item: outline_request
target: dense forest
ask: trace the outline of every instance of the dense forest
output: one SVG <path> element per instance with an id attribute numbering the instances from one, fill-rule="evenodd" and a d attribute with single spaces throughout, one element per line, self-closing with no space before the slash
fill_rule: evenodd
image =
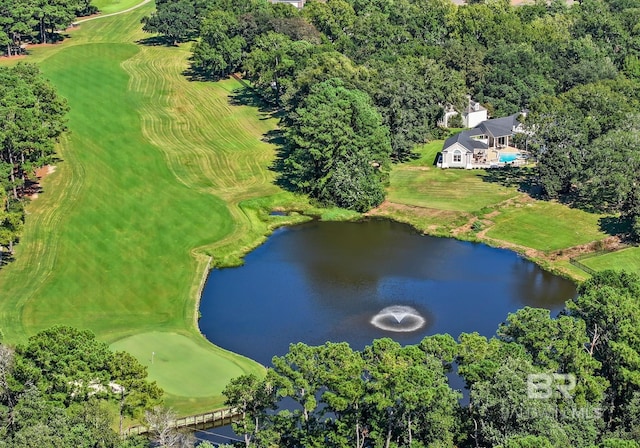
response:
<path id="1" fill-rule="evenodd" d="M 217 79 L 241 71 L 264 100 L 286 113 L 281 123 L 287 138 L 277 166 L 282 184 L 327 202 L 362 211 L 381 201 L 379 182 L 384 184 L 389 162 L 410 159 L 414 146 L 444 135 L 438 124 L 446 106 L 465 107 L 467 94 L 482 103 L 495 118 L 528 109 L 528 147 L 539 161 L 536 180 L 544 197 L 561 198 L 574 205 L 593 210 L 620 214 L 635 226 L 636 237 L 640 233 L 637 131 L 637 113 L 640 97 L 640 0 L 584 0 L 568 6 L 564 0 L 539 1 L 512 7 L 507 0 L 475 0 L 459 7 L 446 0 L 345 0 L 309 1 L 301 11 L 285 4 L 270 4 L 265 0 L 182 0 L 157 2 L 158 11 L 146 19 L 144 30 L 164 35 L 170 44 L 193 39 L 192 76 Z M 370 131 L 354 125 L 363 109 L 345 98 L 373 106 L 380 115 L 380 136 L 370 155 L 357 145 L 340 150 L 342 142 L 363 141 Z M 331 132 L 309 132 L 316 124 L 307 104 L 324 89 L 335 91 L 337 85 L 351 92 L 331 100 L 335 110 L 324 104 L 322 119 Z M 344 171 L 353 173 L 345 183 Z"/>
<path id="2" fill-rule="evenodd" d="M 579 294 L 557 318 L 551 318 L 548 310 L 527 307 L 511 314 L 490 340 L 475 333 L 460 335 L 457 340 L 448 335 L 427 336 L 417 345 L 403 346 L 389 339 L 376 340 L 362 351 L 352 350 L 347 343 L 330 343 L 317 347 L 293 343 L 285 356 L 275 357 L 266 377 L 242 376 L 232 381 L 226 388 L 227 404 L 239 408 L 243 418 L 234 424 L 235 432 L 244 435 L 245 447 L 443 447 L 562 448 L 572 447 L 637 448 L 640 435 L 640 278 L 635 275 L 608 271 L 597 274 L 579 287 Z M 461 393 L 450 387 L 447 376 L 454 368 L 465 384 L 467 400 L 460 403 Z"/>
<path id="3" fill-rule="evenodd" d="M 36 66 L 21 63 L 12 68 L 0 67 L 0 266 L 4 262 L 2 254 L 12 256 L 14 245 L 20 237 L 25 217 L 24 206 L 26 187 L 35 180 L 35 169 L 51 162 L 54 155 L 54 144 L 62 133 L 66 130 L 65 118 L 68 108 L 65 100 L 57 96 L 55 90 L 48 81 L 43 78 Z"/>
<path id="4" fill-rule="evenodd" d="M 91 0 L 0 0 L 0 48 L 6 55 L 11 56 L 24 53 L 23 44 L 32 43 L 46 43 L 59 38 L 57 30 L 64 30 L 71 25 L 76 17 L 87 15 L 97 12 L 97 8 L 91 4 Z"/>

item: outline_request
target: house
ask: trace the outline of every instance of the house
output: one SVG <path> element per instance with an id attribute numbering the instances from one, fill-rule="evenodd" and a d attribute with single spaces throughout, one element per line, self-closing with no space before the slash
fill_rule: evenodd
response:
<path id="1" fill-rule="evenodd" d="M 488 114 L 487 109 L 478 102 L 472 100 L 471 97 L 468 97 L 468 105 L 460 114 L 450 103 L 443 107 L 443 115 L 437 124 L 441 127 L 449 127 L 449 122 L 450 118 L 457 115 L 461 115 L 462 126 L 466 128 L 472 128 L 484 121 L 488 120 Z"/>
<path id="2" fill-rule="evenodd" d="M 440 127 L 446 128 L 449 127 L 449 120 L 454 116 L 455 116 L 459 115 L 457 111 L 455 109 L 453 105 L 449 104 L 444 107 L 443 108 L 443 113 L 442 117 L 438 120 L 437 125 Z"/>
<path id="3" fill-rule="evenodd" d="M 268 0 L 272 3 L 286 3 L 291 5 L 299 9 L 303 8 L 306 0 Z"/>
<path id="4" fill-rule="evenodd" d="M 508 164 L 521 164 L 524 158 L 524 153 L 513 145 L 513 137 L 515 133 L 523 132 L 522 125 L 517 118 L 522 114 L 518 113 L 507 117 L 485 120 L 473 128 L 459 133 L 446 140 L 436 166 L 443 168 L 463 168 L 467 169 L 499 167 Z"/>
<path id="5" fill-rule="evenodd" d="M 487 113 L 487 109 L 483 107 L 480 103 L 469 99 L 468 105 L 462 113 L 462 120 L 464 128 L 473 128 L 480 124 L 488 119 Z"/>

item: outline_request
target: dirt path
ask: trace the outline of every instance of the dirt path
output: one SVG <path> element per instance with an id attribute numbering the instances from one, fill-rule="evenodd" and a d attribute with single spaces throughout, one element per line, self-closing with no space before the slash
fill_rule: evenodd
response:
<path id="1" fill-rule="evenodd" d="M 80 21 L 73 22 L 72 26 L 76 26 L 82 23 L 93 20 L 109 17 L 122 14 L 127 13 L 136 9 L 150 2 L 152 0 L 143 0 L 142 2 L 134 6 L 124 10 L 104 15 L 98 15 L 83 19 L 79 20 Z"/>

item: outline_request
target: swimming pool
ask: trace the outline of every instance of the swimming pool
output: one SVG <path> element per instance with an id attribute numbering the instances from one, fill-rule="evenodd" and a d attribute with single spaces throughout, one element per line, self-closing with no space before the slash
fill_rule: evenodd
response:
<path id="1" fill-rule="evenodd" d="M 500 154 L 499 161 L 500 162 L 504 163 L 508 163 L 512 162 L 520 157 L 520 153 L 507 153 L 505 154 Z"/>

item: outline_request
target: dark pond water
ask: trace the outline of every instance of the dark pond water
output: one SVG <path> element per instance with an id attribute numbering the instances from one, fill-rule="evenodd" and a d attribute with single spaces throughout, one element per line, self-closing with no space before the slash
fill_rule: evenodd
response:
<path id="1" fill-rule="evenodd" d="M 407 225 L 381 220 L 372 220 L 358 223 L 338 222 L 315 222 L 276 231 L 266 243 L 247 255 L 243 267 L 211 271 L 202 296 L 200 327 L 204 335 L 215 344 L 269 365 L 272 356 L 285 354 L 290 343 L 301 341 L 315 346 L 329 341 L 348 341 L 354 349 L 361 349 L 375 338 L 390 337 L 404 344 L 417 343 L 428 334 L 449 333 L 456 337 L 462 332 L 477 332 L 490 337 L 509 313 L 525 306 L 546 307 L 555 315 L 576 292 L 573 282 L 548 273 L 510 251 L 455 240 L 422 236 Z"/>

